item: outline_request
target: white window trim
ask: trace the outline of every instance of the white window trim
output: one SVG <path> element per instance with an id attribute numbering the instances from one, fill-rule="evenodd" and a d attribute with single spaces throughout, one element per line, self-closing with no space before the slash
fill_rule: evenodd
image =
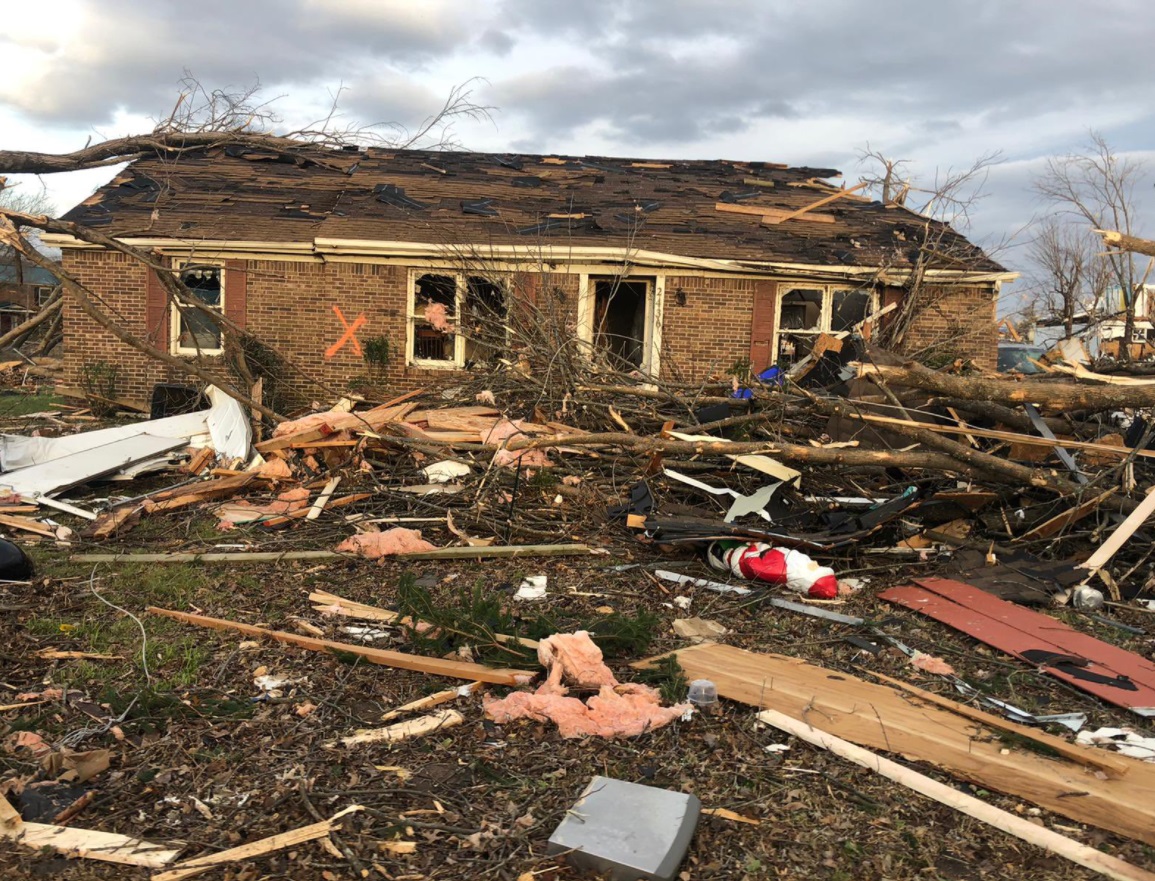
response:
<path id="1" fill-rule="evenodd" d="M 877 310 L 878 294 L 877 290 L 858 287 L 849 287 L 844 284 L 796 283 L 779 286 L 776 306 L 775 329 L 772 352 L 772 363 L 777 363 L 782 335 L 817 337 L 824 333 L 828 334 L 837 333 L 830 329 L 833 312 L 833 294 L 840 291 L 868 293 L 869 298 L 865 314 L 869 316 Z M 794 290 L 822 291 L 822 302 L 817 329 L 782 329 L 782 309 L 785 297 Z M 836 332 L 844 335 L 846 332 Z"/>
<path id="2" fill-rule="evenodd" d="M 40 285 L 35 288 L 36 308 L 42 308 L 47 305 L 48 301 L 51 298 L 52 292 L 56 289 L 52 286 Z"/>
<path id="3" fill-rule="evenodd" d="M 643 376 L 657 378 L 660 374 L 664 310 L 665 274 L 622 275 L 621 281 L 642 281 L 648 283 L 642 365 L 637 369 Z M 593 353 L 593 323 L 595 287 L 591 282 L 614 277 L 613 273 L 603 273 L 597 274 L 584 272 L 579 275 L 579 286 L 577 316 L 577 336 L 583 352 Z"/>
<path id="4" fill-rule="evenodd" d="M 452 360 L 430 359 L 420 359 L 415 356 L 415 331 L 419 316 L 415 315 L 417 280 L 426 275 L 453 277 L 455 281 L 455 303 L 453 325 L 458 326 L 463 315 L 468 289 L 468 277 L 482 278 L 504 287 L 506 301 L 506 337 L 507 343 L 509 338 L 508 313 L 512 288 L 512 276 L 508 273 L 466 273 L 434 268 L 410 269 L 407 290 L 406 314 L 405 359 L 407 366 L 424 369 L 447 370 L 459 370 L 465 368 L 465 334 L 454 332 L 454 356 Z"/>
<path id="5" fill-rule="evenodd" d="M 215 356 L 222 355 L 224 351 L 224 331 L 222 326 L 221 333 L 221 346 L 214 348 L 207 348 L 185 347 L 180 346 L 180 327 L 181 309 L 174 305 L 170 310 L 170 349 L 172 354 L 180 356 L 196 356 L 200 355 Z M 184 259 L 175 259 L 174 264 L 174 269 L 181 270 L 187 266 L 199 266 L 212 267 L 219 270 L 221 293 L 219 310 L 223 317 L 225 313 L 227 296 L 226 271 L 224 261 Z"/>

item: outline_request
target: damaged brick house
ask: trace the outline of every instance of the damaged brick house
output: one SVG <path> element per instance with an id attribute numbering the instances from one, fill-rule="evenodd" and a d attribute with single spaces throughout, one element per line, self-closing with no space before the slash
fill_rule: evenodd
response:
<path id="1" fill-rule="evenodd" d="M 901 300 L 924 243 L 941 259 L 920 266 L 920 295 L 902 342 L 905 352 L 945 351 L 993 368 L 996 357 L 995 301 L 1001 282 L 1014 277 L 951 229 L 898 206 L 881 204 L 826 182 L 839 172 L 758 162 L 653 160 L 351 149 L 288 155 L 224 146 L 137 161 L 65 217 L 151 251 L 181 274 L 198 298 L 335 386 L 364 373 L 368 340 L 387 353 L 386 378 L 411 382 L 456 369 L 490 369 L 505 353 L 470 338 L 469 321 L 478 308 L 500 317 L 520 303 L 564 302 L 576 342 L 628 368 L 662 378 L 695 379 L 800 359 L 821 332 L 849 330 Z M 123 256 L 57 234 L 44 240 L 63 249 L 63 264 L 104 301 L 130 331 L 179 356 L 211 358 L 225 348 L 219 328 L 199 315 L 171 308 L 151 271 Z M 75 385 L 86 364 L 101 361 L 117 367 L 119 395 L 143 398 L 155 382 L 176 379 L 170 369 L 125 346 L 70 304 L 65 316 L 66 375 Z M 868 324 L 893 320 L 898 308 Z"/>

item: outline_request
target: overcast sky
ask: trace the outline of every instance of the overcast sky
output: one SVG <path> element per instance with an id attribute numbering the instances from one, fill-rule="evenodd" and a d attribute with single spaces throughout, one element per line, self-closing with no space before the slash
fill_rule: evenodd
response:
<path id="1" fill-rule="evenodd" d="M 839 167 L 852 182 L 863 172 L 857 156 L 867 146 L 911 161 L 915 177 L 968 165 L 982 153 L 1000 149 L 1006 160 L 989 175 L 986 198 L 972 214 L 971 237 L 985 244 L 1016 234 L 1045 209 L 1030 192 L 1030 180 L 1048 157 L 1082 149 L 1090 129 L 1099 130 L 1117 150 L 1155 161 L 1155 4 L 1144 0 L 670 0 L 39 0 L 0 0 L 0 147 L 67 151 L 103 137 L 139 132 L 170 109 L 185 70 L 209 87 L 244 87 L 259 79 L 290 127 L 322 117 L 339 87 L 344 122 L 420 124 L 454 86 L 475 78 L 473 97 L 492 108 L 491 121 L 461 122 L 455 134 L 468 149 L 657 157 L 762 160 Z M 105 170 L 44 180 L 58 209 L 67 209 L 110 175 Z M 1148 179 L 1140 190 L 1140 231 L 1155 232 L 1155 194 Z M 1024 248 L 1012 248 L 998 255 L 1011 269 L 1025 269 Z"/>

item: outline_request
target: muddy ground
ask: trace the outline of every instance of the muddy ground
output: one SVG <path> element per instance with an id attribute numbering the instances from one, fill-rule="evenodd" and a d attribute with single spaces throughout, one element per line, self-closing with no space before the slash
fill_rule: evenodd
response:
<path id="1" fill-rule="evenodd" d="M 314 843 L 213 873 L 226 878 L 552 879 L 576 876 L 545 854 L 548 836 L 594 773 L 694 793 L 706 807 L 730 809 L 760 825 L 703 817 L 681 878 L 1075 879 L 1089 873 L 754 722 L 754 708 L 724 701 L 718 715 L 701 715 L 631 740 L 562 740 L 548 725 L 520 723 L 497 727 L 484 719 L 478 697 L 459 701 L 466 725 L 405 743 L 332 750 L 325 743 L 359 728 L 376 726 L 383 711 L 453 684 L 445 680 L 194 627 L 143 613 L 152 604 L 293 630 L 299 617 L 341 640 L 346 620 L 321 617 L 305 599 L 313 588 L 388 608 L 406 571 L 439 603 L 452 604 L 473 588 L 507 597 L 525 574 L 548 574 L 549 598 L 517 613 L 547 616 L 562 629 L 588 625 L 613 613 L 657 615 L 651 634 L 608 660 L 623 682 L 638 678 L 628 662 L 684 644 L 669 630 L 673 618 L 693 614 L 720 621 L 733 631 L 725 640 L 752 650 L 786 653 L 851 673 L 874 669 L 947 693 L 945 684 L 917 671 L 894 649 L 873 656 L 843 641 L 852 629 L 697 589 L 680 591 L 693 599 L 689 614 L 672 607 L 673 593 L 648 575 L 645 564 L 683 562 L 682 571 L 709 577 L 688 552 L 672 555 L 638 544 L 616 526 L 582 539 L 610 550 L 609 556 L 418 564 L 358 561 L 266 565 L 76 564 L 46 541 L 27 547 L 39 570 L 33 585 L 0 585 L 0 705 L 53 685 L 66 697 L 0 714 L 4 737 L 21 731 L 113 752 L 111 768 L 90 781 L 96 797 L 71 824 L 186 844 L 185 856 L 204 854 L 314 822 L 354 803 L 366 808 L 345 820 L 333 853 Z M 943 657 L 964 677 L 1029 710 L 1088 712 L 1094 725 L 1126 721 L 1100 704 L 944 627 L 874 600 L 874 592 L 901 580 L 903 571 L 873 559 L 868 586 L 838 609 L 875 620 L 912 647 Z M 146 876 L 145 871 L 0 846 L 0 876 L 7 878 L 109 879 Z M 205 516 L 149 518 L 127 538 L 101 547 L 128 550 L 204 549 L 223 540 Z M 962 789 L 1140 865 L 1155 869 L 1153 849 L 954 781 Z M 232 532 L 223 541 L 330 548 L 341 527 L 322 521 L 299 525 L 284 538 Z M 0 780 L 34 777 L 38 765 L 21 749 L 0 749 Z M 1081 621 L 1079 626 L 1133 650 L 1150 650 L 1150 641 Z M 45 648 L 101 652 L 120 659 L 48 661 L 34 654 Z M 294 681 L 277 697 L 267 697 L 252 682 L 258 670 Z M 395 841 L 417 841 L 412 854 L 391 853 Z M 1150 626 L 1139 611 L 1121 620 Z M 788 752 L 767 752 L 766 746 L 786 742 Z M 62 807 L 78 795 L 67 791 L 56 800 Z M 435 544 L 449 538 L 427 529 Z"/>

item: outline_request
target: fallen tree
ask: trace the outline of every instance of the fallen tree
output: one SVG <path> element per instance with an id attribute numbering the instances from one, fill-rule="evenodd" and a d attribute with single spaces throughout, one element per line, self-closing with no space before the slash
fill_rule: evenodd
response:
<path id="1" fill-rule="evenodd" d="M 1030 403 L 1051 413 L 1060 413 L 1078 410 L 1095 411 L 1123 408 L 1155 408 L 1155 384 L 1140 386 L 1105 385 L 1068 381 L 1020 380 L 982 375 L 964 376 L 935 371 L 913 362 L 906 362 L 899 366 L 878 364 L 864 365 L 860 369 L 865 376 L 878 375 L 890 384 L 913 387 L 947 397 L 978 401 L 987 401 L 1006 406 L 1015 406 Z"/>

